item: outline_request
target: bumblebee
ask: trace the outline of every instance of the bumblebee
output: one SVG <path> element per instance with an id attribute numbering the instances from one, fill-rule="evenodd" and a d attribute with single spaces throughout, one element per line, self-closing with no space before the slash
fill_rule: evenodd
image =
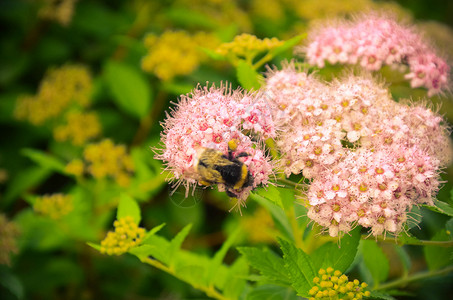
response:
<path id="1" fill-rule="evenodd" d="M 214 149 L 208 148 L 203 149 L 196 165 L 196 170 L 200 178 L 199 182 L 204 185 L 224 184 L 226 188 L 226 192 L 229 197 L 237 197 L 237 193 L 241 191 L 243 188 L 251 186 L 253 183 L 253 179 L 246 165 L 238 159 L 250 155 L 244 152 L 234 155 L 235 146 L 233 148 L 229 142 L 229 148 L 228 155 L 226 155 L 222 152 Z"/>

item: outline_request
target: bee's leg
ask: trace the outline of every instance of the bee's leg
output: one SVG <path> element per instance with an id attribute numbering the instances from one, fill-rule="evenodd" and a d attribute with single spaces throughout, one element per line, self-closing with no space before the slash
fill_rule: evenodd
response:
<path id="1" fill-rule="evenodd" d="M 245 157 L 249 156 L 251 155 L 245 152 L 243 152 L 239 153 L 237 156 L 236 154 L 236 158 Z"/>
<path id="2" fill-rule="evenodd" d="M 226 194 L 231 198 L 235 198 L 238 196 L 236 194 L 229 190 L 226 190 Z"/>

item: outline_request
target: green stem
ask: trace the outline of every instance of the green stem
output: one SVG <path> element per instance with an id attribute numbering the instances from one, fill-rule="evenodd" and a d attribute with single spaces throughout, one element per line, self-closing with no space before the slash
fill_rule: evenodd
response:
<path id="1" fill-rule="evenodd" d="M 273 58 L 273 55 L 269 53 L 267 53 L 267 54 L 254 64 L 253 64 L 252 68 L 253 66 L 254 70 L 256 70 L 269 61 Z"/>
<path id="2" fill-rule="evenodd" d="M 453 266 L 449 266 L 449 267 L 439 270 L 433 271 L 429 271 L 417 273 L 410 276 L 392 281 L 381 285 L 374 289 L 377 290 L 382 290 L 391 289 L 399 287 L 403 287 L 410 283 L 411 282 L 424 279 L 430 278 L 432 277 L 445 275 L 453 271 Z"/>
<path id="3" fill-rule="evenodd" d="M 293 187 L 297 187 L 298 185 L 298 184 L 290 180 L 283 178 L 278 178 L 277 181 L 286 185 L 292 186 Z"/>
<path id="4" fill-rule="evenodd" d="M 453 247 L 453 240 L 449 241 L 437 241 L 423 240 L 405 241 L 403 242 L 396 239 L 385 239 L 382 237 L 374 237 L 362 235 L 362 239 L 369 239 L 376 240 L 380 242 L 393 243 L 393 244 L 404 245 L 411 245 L 428 246 L 449 247 Z"/>
<path id="5" fill-rule="evenodd" d="M 147 257 L 142 259 L 142 262 L 146 263 L 159 269 L 175 277 L 176 278 L 189 284 L 196 289 L 203 291 L 204 293 L 210 297 L 221 300 L 231 300 L 220 293 L 212 286 L 205 286 L 190 282 L 187 281 L 176 273 L 173 269 L 166 266 L 160 262 L 156 260 Z"/>

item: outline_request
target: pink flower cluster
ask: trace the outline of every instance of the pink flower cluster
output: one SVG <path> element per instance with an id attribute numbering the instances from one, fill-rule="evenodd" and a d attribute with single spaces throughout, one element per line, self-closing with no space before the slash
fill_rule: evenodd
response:
<path id="1" fill-rule="evenodd" d="M 423 203 L 432 204 L 431 198 L 436 194 L 439 183 L 438 175 L 440 168 L 449 164 L 453 152 L 449 139 L 449 133 L 441 117 L 425 107 L 396 103 L 385 88 L 370 76 L 348 76 L 330 83 L 325 83 L 304 72 L 298 72 L 293 64 L 289 64 L 282 69 L 269 71 L 267 75 L 266 93 L 273 107 L 273 118 L 282 128 L 276 140 L 283 157 L 283 167 L 286 175 L 301 173 L 312 181 L 305 197 L 309 205 L 308 216 L 317 223 L 328 228 L 331 235 L 335 236 L 342 231 L 348 231 L 356 224 L 371 228 L 372 234 L 378 235 L 386 231 L 398 234 L 402 227 L 412 206 Z"/>
<path id="2" fill-rule="evenodd" d="M 246 152 L 249 156 L 239 158 L 247 167 L 253 179 L 253 184 L 249 187 L 243 189 L 238 197 L 242 205 L 252 189 L 261 184 L 267 185 L 269 178 L 273 173 L 273 166 L 264 151 L 262 139 L 275 136 L 275 130 L 270 111 L 261 94 L 246 93 L 223 86 L 219 88 L 213 87 L 199 87 L 190 94 L 182 96 L 175 110 L 168 115 L 163 127 L 162 140 L 164 147 L 161 153 L 156 156 L 167 163 L 167 167 L 173 174 L 175 179 L 184 184 L 188 192 L 189 185 L 196 185 L 201 179 L 195 168 L 200 154 L 203 149 L 209 148 L 220 151 L 228 155 L 228 143 L 234 139 L 237 144 L 236 153 Z M 225 190 L 225 187 L 219 184 L 219 190 Z M 257 135 L 253 140 L 251 134 Z M 247 131 L 249 135 L 243 133 Z"/>
<path id="3" fill-rule="evenodd" d="M 365 15 L 354 21 L 338 23 L 334 25 L 315 29 L 310 33 L 308 46 L 297 50 L 305 55 L 309 64 L 316 65 L 321 68 L 325 66 L 326 61 L 332 64 L 359 64 L 364 68 L 372 71 L 379 70 L 384 64 L 395 68 L 404 70 L 408 65 L 409 71 L 404 77 L 410 81 L 413 88 L 424 87 L 428 89 L 428 97 L 448 89 L 450 68 L 446 61 L 437 55 L 434 49 L 428 45 L 416 31 L 412 28 L 401 25 L 391 18 L 372 15 Z"/>

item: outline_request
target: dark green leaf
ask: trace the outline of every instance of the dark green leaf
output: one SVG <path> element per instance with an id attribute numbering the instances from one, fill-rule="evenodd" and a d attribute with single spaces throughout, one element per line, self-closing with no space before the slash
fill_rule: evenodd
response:
<path id="1" fill-rule="evenodd" d="M 322 268 L 326 269 L 327 267 L 331 267 L 344 273 L 349 267 L 353 262 L 356 255 L 360 239 L 360 228 L 358 227 L 350 232 L 350 235 L 346 235 L 337 243 L 329 242 L 323 245 L 315 251 L 311 257 L 312 257 L 315 270 Z"/>
<path id="2" fill-rule="evenodd" d="M 45 169 L 41 167 L 33 167 L 22 170 L 16 176 L 12 178 L 7 188 L 4 196 L 0 202 L 1 207 L 6 207 L 12 201 L 17 197 L 30 188 L 38 185 L 49 177 L 53 172 L 49 169 Z"/>
<path id="3" fill-rule="evenodd" d="M 424 250 L 426 261 L 430 270 L 437 270 L 446 265 L 452 263 L 451 257 L 453 252 L 453 248 L 449 247 L 428 246 L 424 246 Z M 449 240 L 449 236 L 444 229 L 436 233 L 431 240 L 434 241 L 445 241 Z"/>
<path id="4" fill-rule="evenodd" d="M 453 217 L 453 207 L 447 203 L 442 201 L 436 200 L 434 200 L 434 206 L 424 205 L 426 207 L 433 211 Z"/>
<path id="5" fill-rule="evenodd" d="M 120 197 L 117 214 L 117 219 L 123 218 L 129 216 L 133 218 L 136 224 L 140 224 L 141 217 L 140 208 L 137 203 L 133 198 L 128 195 L 123 193 Z"/>
<path id="6" fill-rule="evenodd" d="M 29 158 L 40 166 L 47 169 L 56 171 L 61 173 L 64 172 L 65 166 L 64 162 L 61 160 L 51 155 L 41 151 L 34 149 L 27 148 L 21 150 L 21 153 L 25 156 Z"/>
<path id="7" fill-rule="evenodd" d="M 253 247 L 241 247 L 237 249 L 247 260 L 252 267 L 260 271 L 263 276 L 271 282 L 278 285 L 282 285 L 291 286 L 291 280 L 288 275 L 284 266 L 284 260 L 268 249 L 267 248 L 261 249 Z"/>
<path id="8" fill-rule="evenodd" d="M 20 280 L 7 268 L 2 268 L 2 266 L 0 266 L 0 285 L 7 289 L 11 294 L 15 296 L 15 299 L 23 299 L 24 297 L 24 288 Z M 7 296 L 6 299 L 10 299 Z M 0 291 L 1 293 L 1 288 Z"/>
<path id="9" fill-rule="evenodd" d="M 395 300 L 395 298 L 385 293 L 376 291 L 370 291 L 371 293 L 370 297 L 366 297 L 365 299 L 382 300 Z"/>
<path id="10" fill-rule="evenodd" d="M 398 245 L 394 245 L 395 250 L 399 257 L 402 263 L 403 267 L 404 273 L 407 274 L 411 267 L 411 261 L 409 256 L 406 251 L 403 247 Z"/>
<path id="11" fill-rule="evenodd" d="M 382 250 L 375 241 L 367 240 L 361 240 L 360 246 L 362 255 L 363 255 L 364 262 L 367 268 L 370 272 L 373 279 L 375 285 L 380 284 L 378 283 L 383 282 L 387 279 L 389 271 L 389 261 L 385 255 Z"/>
<path id="12" fill-rule="evenodd" d="M 302 250 L 296 247 L 292 244 L 282 239 L 278 239 L 283 253 L 283 258 L 285 263 L 285 267 L 291 279 L 293 288 L 297 291 L 298 295 L 304 297 L 308 297 L 308 292 L 313 284 L 313 279 L 316 273 L 311 258 Z"/>
<path id="13" fill-rule="evenodd" d="M 113 96 L 115 103 L 124 111 L 140 119 L 146 116 L 149 112 L 151 105 L 151 91 L 150 86 L 143 75 L 140 71 L 124 63 L 114 61 L 110 61 L 105 65 L 104 72 L 105 80 Z"/>
<path id="14" fill-rule="evenodd" d="M 236 72 L 237 78 L 242 87 L 247 90 L 258 90 L 261 86 L 261 84 L 259 80 L 260 76 L 253 68 L 252 66 L 243 60 L 240 60 L 237 66 Z"/>

